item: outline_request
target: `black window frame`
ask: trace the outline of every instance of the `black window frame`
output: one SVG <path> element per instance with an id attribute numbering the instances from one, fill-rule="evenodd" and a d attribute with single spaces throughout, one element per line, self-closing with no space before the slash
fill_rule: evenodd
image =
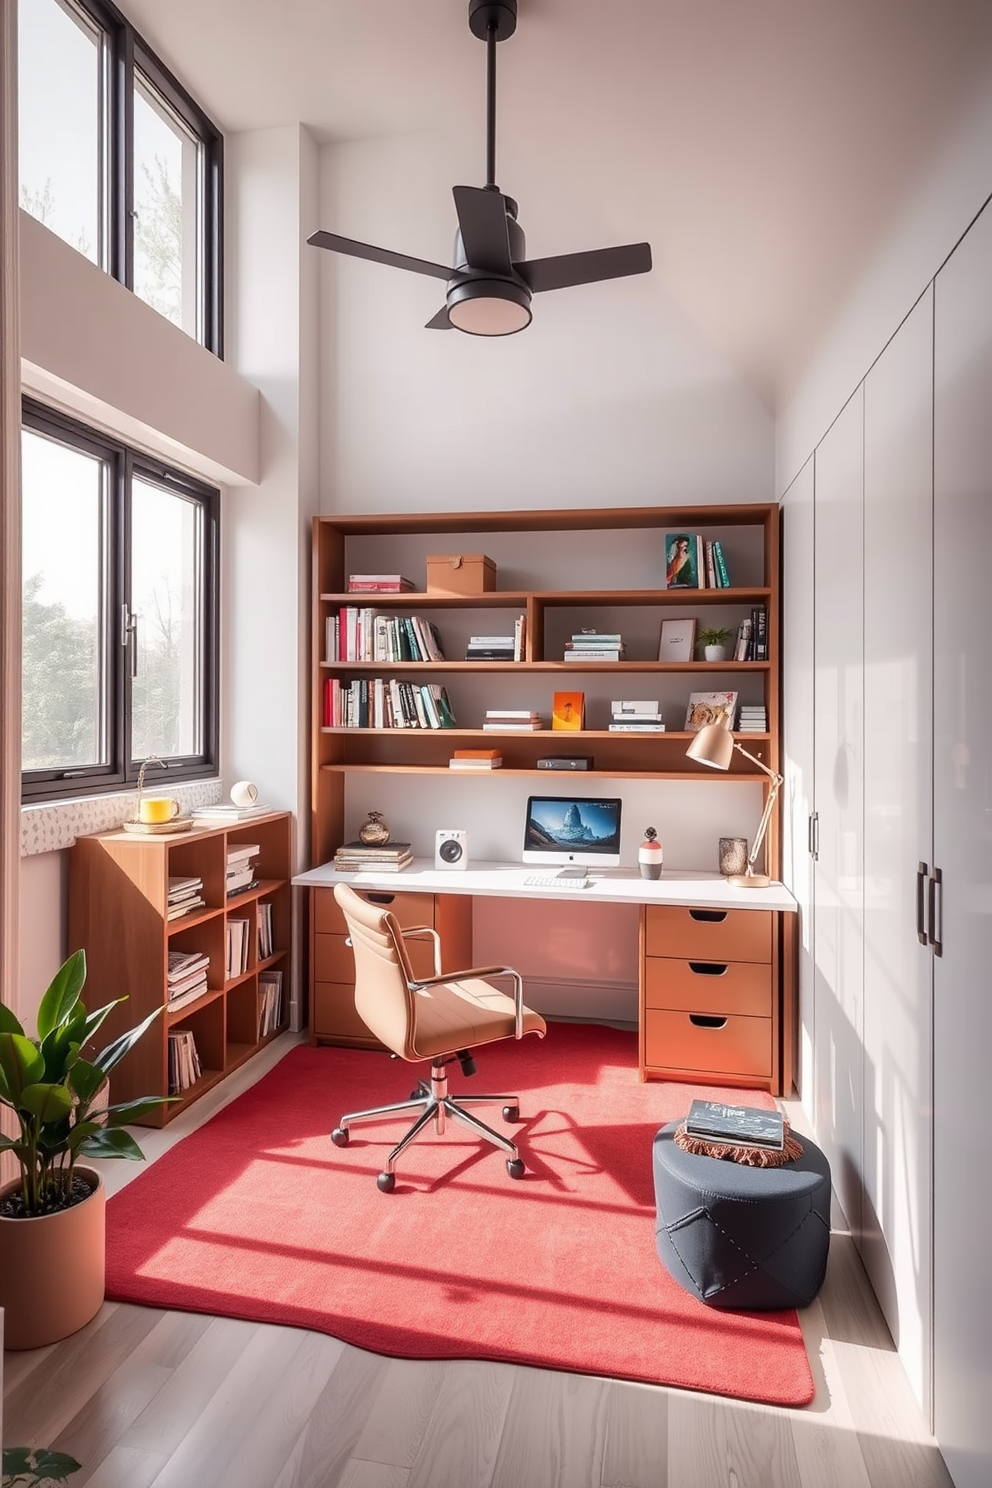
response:
<path id="1" fill-rule="evenodd" d="M 202 346 L 223 359 L 223 136 L 212 121 L 121 12 L 108 0 L 56 0 L 65 9 L 75 9 L 103 34 L 106 96 L 104 155 L 101 165 L 107 198 L 108 261 L 105 267 L 111 276 L 134 292 L 134 178 L 133 90 L 136 72 L 144 75 L 181 121 L 200 142 L 204 149 L 203 256 L 202 300 L 199 306 L 203 335 Z"/>
<path id="2" fill-rule="evenodd" d="M 142 760 L 132 757 L 131 676 L 133 637 L 125 646 L 121 641 L 122 608 L 130 605 L 129 579 L 131 558 L 131 482 L 136 476 L 197 502 L 203 513 L 203 570 L 202 574 L 203 654 L 202 696 L 203 748 L 200 754 L 168 757 L 168 779 L 173 782 L 213 778 L 219 769 L 220 564 L 220 491 L 215 487 L 44 404 L 25 397 L 22 408 L 22 427 L 106 461 L 110 473 L 103 543 L 107 592 L 103 606 L 105 622 L 101 661 L 105 679 L 104 725 L 109 757 L 106 764 L 22 770 L 22 802 L 26 804 L 104 794 L 135 786 Z"/>

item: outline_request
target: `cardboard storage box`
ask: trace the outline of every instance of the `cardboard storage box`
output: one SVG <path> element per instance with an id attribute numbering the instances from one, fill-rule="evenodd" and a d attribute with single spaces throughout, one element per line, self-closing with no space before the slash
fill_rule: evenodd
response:
<path id="1" fill-rule="evenodd" d="M 463 554 L 459 555 L 439 555 L 427 556 L 426 562 L 427 574 L 426 593 L 460 596 L 468 596 L 496 590 L 497 567 L 495 561 L 483 554 Z"/>

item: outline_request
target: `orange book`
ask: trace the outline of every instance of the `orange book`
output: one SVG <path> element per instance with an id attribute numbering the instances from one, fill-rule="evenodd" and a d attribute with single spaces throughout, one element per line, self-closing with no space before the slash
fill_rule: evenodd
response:
<path id="1" fill-rule="evenodd" d="M 552 730 L 581 731 L 584 727 L 584 692 L 555 692 L 553 696 Z"/>
<path id="2" fill-rule="evenodd" d="M 451 756 L 455 758 L 478 759 L 488 759 L 501 758 L 501 750 L 497 749 L 454 749 Z"/>

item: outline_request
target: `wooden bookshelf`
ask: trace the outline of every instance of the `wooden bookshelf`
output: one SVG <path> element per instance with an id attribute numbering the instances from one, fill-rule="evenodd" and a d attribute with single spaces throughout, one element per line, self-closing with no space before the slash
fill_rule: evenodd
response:
<path id="1" fill-rule="evenodd" d="M 102 1029 L 107 1041 L 135 1025 L 157 1006 L 165 1011 L 112 1074 L 114 1101 L 168 1094 L 168 1029 L 177 1026 L 192 1029 L 202 1067 L 201 1077 L 173 1103 L 149 1115 L 144 1125 L 163 1126 L 288 1026 L 292 932 L 292 820 L 289 813 L 272 813 L 254 819 L 172 835 L 132 835 L 121 830 L 79 837 L 70 851 L 69 898 L 69 947 L 87 952 L 86 1002 L 91 1009 L 123 997 L 127 999 L 112 1011 Z M 168 951 L 198 951 L 208 955 L 207 988 L 202 996 L 172 1011 L 167 1006 Z M 269 968 L 282 971 L 282 1013 L 279 1025 L 264 1037 L 258 1037 L 259 974 Z M 226 892 L 227 849 L 249 844 L 259 846 L 254 886 L 228 898 Z M 200 876 L 206 906 L 173 921 L 166 918 L 169 878 Z M 227 917 L 249 920 L 248 970 L 232 978 L 226 977 Z M 272 904 L 273 954 L 261 961 L 258 956 L 259 905 Z"/>

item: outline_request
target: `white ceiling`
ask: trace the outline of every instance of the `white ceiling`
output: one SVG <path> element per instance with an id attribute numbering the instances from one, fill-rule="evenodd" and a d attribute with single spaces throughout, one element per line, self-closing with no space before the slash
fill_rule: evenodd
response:
<path id="1" fill-rule="evenodd" d="M 772 410 L 782 408 L 822 334 L 885 233 L 906 205 L 992 67 L 992 2 L 985 0 L 520 0 L 517 34 L 498 49 L 498 181 L 518 201 L 531 257 L 646 239 L 653 246 L 654 274 L 641 281 L 645 298 L 667 291 Z M 451 156 L 450 183 L 484 184 L 485 48 L 467 30 L 467 0 L 169 0 L 121 0 L 133 22 L 225 132 L 302 122 L 325 144 L 400 135 L 424 136 L 425 148 Z M 392 240 L 381 245 L 430 259 L 440 255 L 455 226 L 451 198 L 437 199 L 438 241 Z M 324 228 L 362 238 L 363 223 L 322 221 Z M 602 239 L 589 241 L 589 217 L 606 227 Z"/>

